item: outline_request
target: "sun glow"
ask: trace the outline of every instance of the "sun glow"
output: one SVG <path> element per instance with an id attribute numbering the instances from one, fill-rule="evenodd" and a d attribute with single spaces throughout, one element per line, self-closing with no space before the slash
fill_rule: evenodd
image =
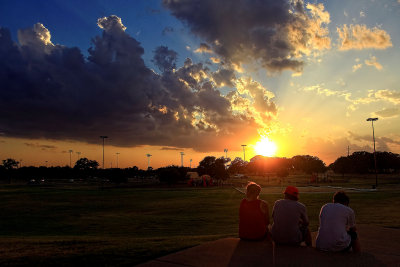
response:
<path id="1" fill-rule="evenodd" d="M 265 136 L 261 138 L 261 140 L 256 143 L 254 148 L 257 155 L 267 156 L 269 157 L 274 156 L 277 150 L 277 145 L 266 136 Z"/>

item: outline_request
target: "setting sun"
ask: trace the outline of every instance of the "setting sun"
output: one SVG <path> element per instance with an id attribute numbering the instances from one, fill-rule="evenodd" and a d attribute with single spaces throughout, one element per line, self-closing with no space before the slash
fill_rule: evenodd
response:
<path id="1" fill-rule="evenodd" d="M 265 136 L 266 137 L 262 137 L 261 140 L 256 143 L 254 148 L 257 155 L 267 156 L 269 157 L 274 156 L 277 150 L 277 146 L 273 141 L 269 140 L 269 138 Z"/>

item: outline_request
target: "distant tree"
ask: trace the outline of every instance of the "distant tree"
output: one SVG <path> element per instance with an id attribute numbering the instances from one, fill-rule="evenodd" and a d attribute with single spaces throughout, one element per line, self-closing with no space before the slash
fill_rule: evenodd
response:
<path id="1" fill-rule="evenodd" d="M 245 168 L 248 163 L 244 161 L 239 157 L 236 157 L 231 163 L 228 168 L 228 172 L 231 174 L 243 173 L 245 170 Z"/>
<path id="2" fill-rule="evenodd" d="M 157 169 L 157 173 L 160 181 L 162 183 L 166 183 L 170 185 L 175 184 L 185 179 L 186 171 L 187 168 L 182 168 L 175 166 L 168 166 L 170 167 L 166 167 Z M 186 169 L 184 170 L 179 170 L 181 169 Z"/>
<path id="3" fill-rule="evenodd" d="M 98 162 L 94 160 L 90 160 L 86 158 L 80 158 L 75 164 L 74 169 L 81 170 L 95 170 L 98 168 L 99 164 Z"/>
<path id="4" fill-rule="evenodd" d="M 14 159 L 10 158 L 7 159 L 2 161 L 2 165 L 6 170 L 10 170 L 15 168 L 19 168 L 18 167 L 19 162 Z"/>
<path id="5" fill-rule="evenodd" d="M 202 160 L 200 161 L 197 169 L 200 176 L 201 175 L 208 174 L 208 175 L 213 176 L 215 175 L 215 167 L 216 157 L 212 156 L 207 156 Z"/>
<path id="6" fill-rule="evenodd" d="M 299 155 L 292 157 L 291 161 L 293 168 L 298 171 L 302 171 L 308 174 L 324 172 L 326 169 L 325 163 L 317 157 L 308 155 Z"/>
<path id="7" fill-rule="evenodd" d="M 350 173 L 352 168 L 351 161 L 349 157 L 339 157 L 339 158 L 335 160 L 335 162 L 330 165 L 330 168 L 336 173 L 338 173 L 342 174 L 343 177 L 346 172 L 349 173 Z"/>
<path id="8" fill-rule="evenodd" d="M 229 160 L 223 157 L 221 157 L 215 160 L 214 169 L 214 175 L 213 177 L 218 180 L 225 180 L 230 177 L 225 167 L 225 165 L 228 161 Z"/>

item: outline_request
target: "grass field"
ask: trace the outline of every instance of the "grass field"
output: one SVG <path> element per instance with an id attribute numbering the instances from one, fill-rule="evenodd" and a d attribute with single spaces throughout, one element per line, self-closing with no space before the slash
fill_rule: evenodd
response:
<path id="1" fill-rule="evenodd" d="M 0 265 L 45 265 L 69 266 L 77 264 L 96 265 L 131 266 L 179 250 L 205 242 L 225 237 L 236 237 L 238 224 L 238 206 L 243 194 L 229 186 L 208 188 L 110 188 L 88 187 L 51 187 L 1 186 L 0 194 Z M 358 223 L 400 228 L 400 214 L 398 210 L 400 203 L 399 187 L 389 185 L 376 192 L 364 192 L 350 191 L 351 207 L 355 210 Z M 325 190 L 301 188 L 301 201 L 307 206 L 311 224 L 311 230 L 316 232 L 318 225 L 318 216 L 321 205 L 332 200 L 332 189 Z M 263 188 L 261 197 L 269 202 L 271 210 L 274 201 L 282 197 L 281 190 L 284 185 Z"/>

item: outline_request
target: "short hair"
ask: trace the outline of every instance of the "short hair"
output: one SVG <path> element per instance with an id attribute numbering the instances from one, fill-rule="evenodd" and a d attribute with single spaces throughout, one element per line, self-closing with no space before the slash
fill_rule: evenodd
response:
<path id="1" fill-rule="evenodd" d="M 249 182 L 246 187 L 246 194 L 247 196 L 252 195 L 259 195 L 261 191 L 261 188 L 257 183 L 253 182 Z"/>
<path id="2" fill-rule="evenodd" d="M 333 202 L 335 203 L 339 203 L 344 205 L 348 205 L 350 200 L 349 201 L 349 197 L 346 194 L 346 193 L 342 191 L 339 191 L 335 193 L 333 197 Z"/>

